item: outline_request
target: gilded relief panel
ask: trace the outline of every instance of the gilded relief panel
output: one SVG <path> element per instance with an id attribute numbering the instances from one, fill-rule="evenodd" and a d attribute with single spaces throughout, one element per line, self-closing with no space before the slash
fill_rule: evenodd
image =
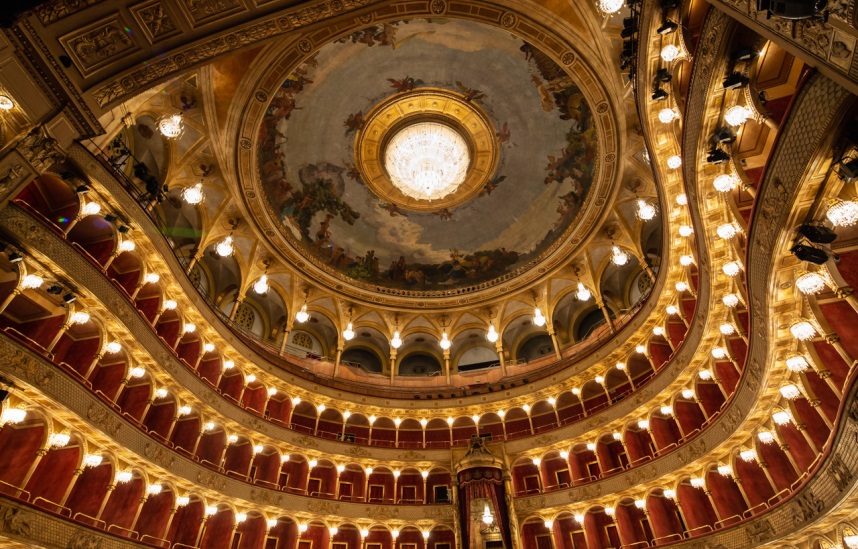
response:
<path id="1" fill-rule="evenodd" d="M 177 23 L 174 15 L 170 9 L 159 0 L 153 0 L 136 5 L 130 9 L 131 12 L 150 44 L 162 40 L 180 33 L 181 29 Z"/>
<path id="2" fill-rule="evenodd" d="M 239 0 L 184 0 L 179 3 L 193 27 L 196 27 L 239 12 L 246 11 L 246 6 Z"/>
<path id="3" fill-rule="evenodd" d="M 66 35 L 59 39 L 61 43 L 83 75 L 87 76 L 106 65 L 113 59 L 139 49 L 131 37 L 131 31 L 127 24 L 117 13 L 82 29 Z"/>

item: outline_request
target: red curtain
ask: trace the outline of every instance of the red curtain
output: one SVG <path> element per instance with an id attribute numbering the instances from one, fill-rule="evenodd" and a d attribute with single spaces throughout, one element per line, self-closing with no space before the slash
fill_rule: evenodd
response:
<path id="1" fill-rule="evenodd" d="M 479 499 L 490 499 L 492 506 L 492 512 L 496 522 L 500 529 L 506 547 L 511 548 L 509 521 L 501 470 L 496 468 L 473 468 L 459 472 L 459 502 L 464 549 L 470 548 L 470 540 L 479 538 L 480 534 L 474 525 L 479 517 L 470 517 L 471 501 Z"/>

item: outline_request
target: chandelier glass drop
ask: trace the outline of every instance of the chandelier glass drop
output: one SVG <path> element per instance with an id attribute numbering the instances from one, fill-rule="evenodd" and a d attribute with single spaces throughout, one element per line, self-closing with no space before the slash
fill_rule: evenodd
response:
<path id="1" fill-rule="evenodd" d="M 822 276 L 815 272 L 804 272 L 797 277 L 795 281 L 796 286 L 802 294 L 809 295 L 814 295 L 823 291 L 826 285 L 825 280 Z"/>
<path id="2" fill-rule="evenodd" d="M 753 115 L 752 111 L 746 107 L 737 105 L 730 108 L 725 112 L 724 119 L 731 126 L 738 126 L 742 124 Z"/>
<path id="3" fill-rule="evenodd" d="M 384 160 L 387 172 L 393 184 L 404 194 L 409 197 L 422 200 L 437 200 L 454 192 L 465 179 L 470 162 L 470 154 L 467 144 L 460 134 L 448 126 L 435 122 L 421 122 L 406 127 L 394 135 L 386 148 Z"/>

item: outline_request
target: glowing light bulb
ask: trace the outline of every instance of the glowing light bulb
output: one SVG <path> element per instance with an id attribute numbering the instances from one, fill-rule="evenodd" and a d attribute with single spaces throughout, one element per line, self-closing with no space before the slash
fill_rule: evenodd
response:
<path id="1" fill-rule="evenodd" d="M 28 274 L 22 279 L 21 286 L 25 289 L 36 289 L 40 287 L 43 283 L 43 278 L 38 275 L 34 274 Z"/>
<path id="2" fill-rule="evenodd" d="M 541 311 L 537 306 L 534 311 L 533 324 L 539 327 L 546 325 L 546 320 Z"/>
<path id="3" fill-rule="evenodd" d="M 309 318 L 309 314 L 307 310 L 307 306 L 305 303 L 297 313 L 296 312 L 295 318 L 297 322 L 302 323 L 306 322 Z"/>
<path id="4" fill-rule="evenodd" d="M 680 55 L 680 51 L 678 47 L 674 45 L 670 44 L 662 48 L 660 55 L 662 59 L 666 62 L 670 62 L 676 59 Z"/>
<path id="5" fill-rule="evenodd" d="M 205 199 L 205 192 L 204 194 L 202 183 L 197 183 L 197 184 L 184 189 L 181 194 L 183 200 L 190 205 L 196 205 L 202 203 Z"/>
<path id="6" fill-rule="evenodd" d="M 215 248 L 218 255 L 222 257 L 228 257 L 234 254 L 233 236 L 227 236 L 221 241 L 217 244 Z"/>
<path id="7" fill-rule="evenodd" d="M 267 275 L 263 274 L 253 285 L 254 291 L 258 294 L 266 294 L 270 288 Z"/>

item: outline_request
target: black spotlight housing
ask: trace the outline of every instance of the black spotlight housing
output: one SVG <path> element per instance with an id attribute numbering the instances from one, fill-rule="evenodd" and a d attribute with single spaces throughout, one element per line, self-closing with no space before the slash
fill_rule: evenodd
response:
<path id="1" fill-rule="evenodd" d="M 61 287 L 57 285 L 52 285 L 47 288 L 46 292 L 49 294 L 54 295 L 60 295 L 63 291 L 62 287 Z"/>
<path id="2" fill-rule="evenodd" d="M 847 183 L 854 183 L 858 178 L 858 159 L 853 159 L 848 162 L 841 164 L 839 170 L 839 174 L 842 179 Z"/>
<path id="3" fill-rule="evenodd" d="M 126 225 L 120 225 L 118 228 L 118 232 L 121 234 L 125 234 L 129 232 L 131 228 Z"/>
<path id="4" fill-rule="evenodd" d="M 80 185 L 75 189 L 75 193 L 80 194 L 85 194 L 89 193 L 91 189 L 86 185 Z"/>
<path id="5" fill-rule="evenodd" d="M 734 60 L 748 61 L 757 55 L 756 51 L 749 47 L 743 47 L 731 53 Z"/>
<path id="6" fill-rule="evenodd" d="M 727 77 L 723 82 L 723 87 L 728 90 L 738 89 L 745 87 L 749 84 L 749 78 L 741 73 L 735 72 Z"/>
<path id="7" fill-rule="evenodd" d="M 651 97 L 653 101 L 661 101 L 665 100 L 669 97 L 669 93 L 663 89 L 659 88 L 654 91 Z"/>
<path id="8" fill-rule="evenodd" d="M 659 68 L 656 75 L 656 79 L 661 82 L 665 82 L 666 83 L 672 81 L 672 74 L 665 68 Z"/>
<path id="9" fill-rule="evenodd" d="M 732 143 L 736 141 L 736 136 L 734 131 L 728 127 L 724 126 L 715 132 L 715 137 L 719 143 Z"/>
<path id="10" fill-rule="evenodd" d="M 822 225 L 804 224 L 799 227 L 798 233 L 806 238 L 811 242 L 817 244 L 830 244 L 837 239 L 837 235 L 834 230 L 826 226 Z"/>
<path id="11" fill-rule="evenodd" d="M 9 253 L 8 258 L 8 260 L 12 263 L 17 263 L 22 262 L 24 258 L 23 255 L 18 252 L 14 252 Z"/>
<path id="12" fill-rule="evenodd" d="M 666 20 L 657 30 L 657 33 L 661 35 L 666 35 L 674 33 L 678 28 L 678 24 L 670 20 Z"/>
<path id="13" fill-rule="evenodd" d="M 825 252 L 817 248 L 803 244 L 797 244 L 789 250 L 800 260 L 819 265 L 821 265 L 827 262 L 828 258 L 828 254 Z"/>
<path id="14" fill-rule="evenodd" d="M 707 156 L 707 163 L 712 164 L 720 164 L 730 159 L 730 155 L 724 151 L 716 148 L 710 151 Z"/>
<path id="15" fill-rule="evenodd" d="M 63 300 L 65 304 L 70 304 L 76 301 L 77 300 L 77 296 L 72 293 L 68 293 L 63 296 Z"/>
<path id="16" fill-rule="evenodd" d="M 106 222 L 113 223 L 117 221 L 117 217 L 115 215 L 111 214 L 107 214 L 103 216 Z"/>

